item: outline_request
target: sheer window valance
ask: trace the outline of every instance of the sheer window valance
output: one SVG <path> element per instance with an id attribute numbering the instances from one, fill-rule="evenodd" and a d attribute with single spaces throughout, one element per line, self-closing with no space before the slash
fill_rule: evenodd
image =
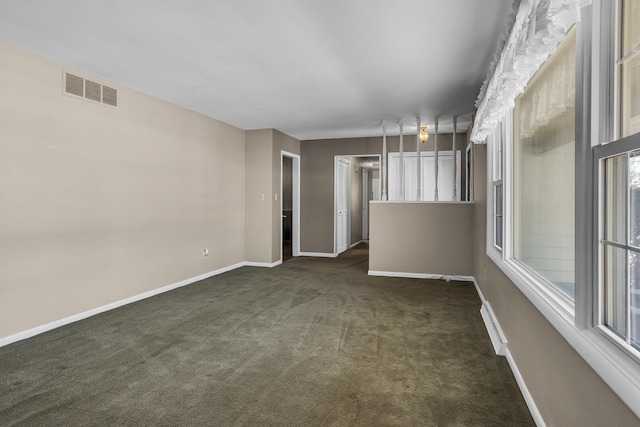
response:
<path id="1" fill-rule="evenodd" d="M 581 7 L 591 4 L 591 0 L 522 0 L 513 18 L 513 26 L 499 56 L 492 65 L 492 71 L 483 85 L 476 103 L 477 111 L 471 138 L 475 143 L 484 143 L 487 137 L 500 122 L 507 110 L 513 108 L 515 99 L 524 89 L 533 75 L 566 37 L 568 30 L 579 20 Z M 571 103 L 573 99 L 563 101 L 561 96 L 548 97 L 555 88 L 549 87 L 540 91 L 540 102 L 536 103 L 536 108 L 541 108 L 539 121 L 529 123 L 527 131 L 533 132 L 553 115 L 559 114 L 563 109 L 563 104 Z M 558 75 L 563 77 L 558 83 L 560 88 L 575 84 L 575 77 L 564 75 L 567 68 L 558 63 Z M 563 94 L 568 94 L 572 91 L 563 90 Z"/>

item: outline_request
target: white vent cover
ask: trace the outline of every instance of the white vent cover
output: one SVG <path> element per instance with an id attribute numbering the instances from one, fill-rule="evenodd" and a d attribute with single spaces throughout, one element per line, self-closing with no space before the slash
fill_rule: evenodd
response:
<path id="1" fill-rule="evenodd" d="M 486 301 L 482 304 L 480 312 L 495 351 L 497 355 L 505 356 L 508 342 L 500 326 L 488 301 Z"/>
<path id="2" fill-rule="evenodd" d="M 116 107 L 117 105 L 117 90 L 108 86 L 104 86 L 99 83 L 80 77 L 70 73 L 65 73 L 64 90 L 65 93 L 73 95 L 97 102 Z"/>
<path id="3" fill-rule="evenodd" d="M 83 91 L 84 87 L 84 79 L 69 73 L 66 73 L 65 80 L 65 92 L 71 94 L 82 97 L 84 95 Z"/>
<path id="4" fill-rule="evenodd" d="M 85 80 L 85 98 L 95 101 L 100 102 L 102 101 L 101 96 L 101 92 L 102 86 L 98 83 L 89 80 Z"/>

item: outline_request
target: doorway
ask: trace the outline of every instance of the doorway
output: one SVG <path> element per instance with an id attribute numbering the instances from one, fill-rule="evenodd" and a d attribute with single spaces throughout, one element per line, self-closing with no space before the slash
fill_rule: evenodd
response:
<path id="1" fill-rule="evenodd" d="M 362 241 L 369 241 L 369 224 L 368 226 L 369 218 L 369 173 L 368 169 L 363 168 L 362 173 L 362 225 L 363 223 L 362 232 Z"/>
<path id="2" fill-rule="evenodd" d="M 286 151 L 281 151 L 281 194 L 280 201 L 281 223 L 281 243 L 280 247 L 281 261 L 284 262 L 294 257 L 299 256 L 300 249 L 300 156 Z"/>
<path id="3" fill-rule="evenodd" d="M 335 189 L 336 207 L 336 253 L 339 254 L 347 250 L 350 242 L 349 235 L 350 199 L 350 161 L 343 158 L 338 158 L 336 164 L 336 185 Z"/>
<path id="4" fill-rule="evenodd" d="M 348 249 L 368 240 L 369 236 L 369 203 L 373 200 L 379 200 L 380 189 L 379 173 L 380 155 L 363 155 L 335 156 L 334 167 L 334 255 L 338 255 Z"/>

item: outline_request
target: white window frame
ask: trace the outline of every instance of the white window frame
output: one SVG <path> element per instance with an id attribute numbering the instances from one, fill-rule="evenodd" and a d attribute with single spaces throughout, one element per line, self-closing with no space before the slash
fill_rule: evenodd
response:
<path id="1" fill-rule="evenodd" d="M 487 253 L 492 252 L 492 256 L 502 260 L 502 252 L 505 245 L 505 221 L 507 216 L 505 213 L 506 209 L 505 198 L 505 158 L 504 153 L 506 142 L 506 137 L 507 127 L 511 129 L 512 121 L 511 114 L 507 114 L 500 122 L 493 133 L 488 137 L 487 144 L 488 151 L 487 154 L 487 188 L 489 189 L 487 203 Z M 498 246 L 496 242 L 496 237 L 497 230 L 495 229 L 496 211 L 496 199 L 495 197 L 498 185 L 502 186 L 501 190 L 502 194 L 502 246 Z"/>
<path id="2" fill-rule="evenodd" d="M 593 4 L 582 9 L 582 21 L 577 25 L 576 62 L 576 271 L 575 303 L 569 299 L 513 258 L 513 110 L 507 111 L 503 162 L 504 220 L 503 250 L 499 251 L 493 244 L 493 188 L 492 184 L 493 160 L 491 137 L 488 137 L 487 168 L 487 234 L 486 241 L 487 255 L 520 290 L 563 337 L 636 415 L 640 416 L 640 358 L 619 343 L 619 339 L 599 325 L 600 315 L 600 277 L 598 233 L 592 231 L 598 224 L 599 205 L 594 176 L 598 163 L 593 147 L 611 141 L 617 136 L 619 119 L 615 92 L 617 85 L 613 45 L 613 39 L 617 37 L 617 25 L 612 25 L 612 19 L 618 19 L 618 10 L 611 0 L 593 0 Z"/>
<path id="3" fill-rule="evenodd" d="M 595 147 L 594 152 L 595 161 L 594 168 L 597 175 L 597 189 L 598 193 L 597 202 L 598 209 L 596 214 L 598 225 L 598 243 L 597 254 L 598 258 L 597 295 L 597 304 L 595 320 L 595 327 L 607 338 L 622 350 L 637 360 L 640 367 L 640 350 L 634 348 L 605 325 L 605 306 L 604 259 L 605 255 L 604 250 L 606 245 L 619 247 L 626 249 L 617 244 L 605 243 L 604 237 L 604 198 L 605 194 L 604 190 L 605 178 L 603 174 L 603 164 L 606 159 L 630 152 L 640 150 L 640 132 L 616 141 Z M 629 219 L 629 212 L 630 206 L 628 203 L 625 216 L 627 222 Z M 630 316 L 627 319 L 627 327 L 630 327 Z"/>

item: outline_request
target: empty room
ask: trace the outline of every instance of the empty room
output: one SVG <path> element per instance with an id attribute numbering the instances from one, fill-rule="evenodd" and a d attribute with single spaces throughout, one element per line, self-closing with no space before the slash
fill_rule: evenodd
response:
<path id="1" fill-rule="evenodd" d="M 361 0 L 239 1 L 1 0 L 0 5 L 0 426 L 640 426 L 640 1 L 636 0 Z"/>

